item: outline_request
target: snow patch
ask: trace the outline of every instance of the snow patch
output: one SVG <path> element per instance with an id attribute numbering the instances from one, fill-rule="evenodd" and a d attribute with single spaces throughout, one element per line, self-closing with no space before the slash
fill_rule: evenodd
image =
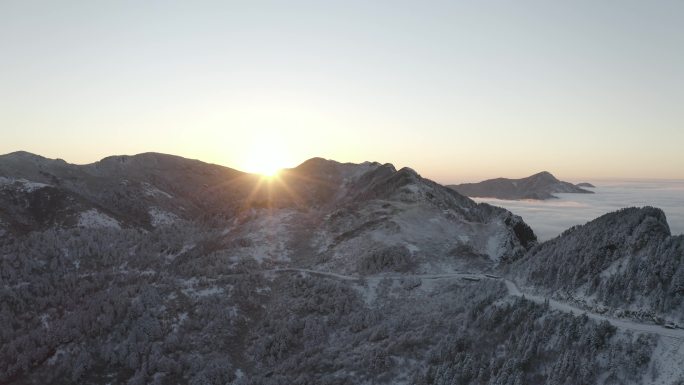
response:
<path id="1" fill-rule="evenodd" d="M 54 365 L 61 360 L 62 357 L 68 354 L 67 350 L 63 348 L 59 347 L 61 348 L 56 349 L 54 354 L 51 357 L 50 356 L 46 362 L 49 365 Z"/>
<path id="2" fill-rule="evenodd" d="M 491 236 L 487 241 L 486 248 L 486 252 L 492 260 L 496 260 L 500 257 L 501 253 L 501 239 L 496 236 Z"/>
<path id="3" fill-rule="evenodd" d="M 241 379 L 245 378 L 245 373 L 239 368 L 235 370 L 235 375 L 236 379 L 241 380 Z"/>
<path id="4" fill-rule="evenodd" d="M 15 185 L 21 190 L 25 192 L 32 192 L 39 189 L 46 187 L 50 187 L 50 185 L 38 182 L 26 180 L 27 179 L 17 179 L 4 177 L 0 177 L 0 186 L 4 186 Z"/>
<path id="5" fill-rule="evenodd" d="M 91 209 L 80 213 L 78 221 L 78 226 L 88 228 L 111 228 L 120 229 L 121 227 L 118 221 L 95 209 Z"/>
<path id="6" fill-rule="evenodd" d="M 222 294 L 224 291 L 224 289 L 219 287 L 212 287 L 210 288 L 202 289 L 194 291 L 194 295 L 198 297 L 203 297 L 213 295 Z"/>
<path id="7" fill-rule="evenodd" d="M 413 184 L 409 184 L 405 186 L 404 185 L 404 189 L 411 193 L 418 193 L 420 192 L 420 188 L 417 185 Z"/>
<path id="8" fill-rule="evenodd" d="M 174 197 L 170 194 L 164 191 L 159 189 L 155 186 L 145 182 L 142 182 L 141 184 L 143 188 L 143 193 L 147 196 L 154 197 L 158 196 L 162 196 L 167 198 L 170 199 Z"/>
<path id="9" fill-rule="evenodd" d="M 684 367 L 684 345 L 678 340 L 661 338 L 653 352 L 649 366 L 649 370 L 646 370 L 642 379 L 644 384 L 650 385 L 663 384 L 676 384 L 682 377 L 681 368 Z M 654 379 L 651 373 L 657 373 Z"/>
<path id="10" fill-rule="evenodd" d="M 288 230 L 292 228 L 292 224 L 296 219 L 295 211 L 289 210 L 280 210 L 260 217 L 247 229 L 248 233 L 244 237 L 250 241 L 250 246 L 243 248 L 241 254 L 248 255 L 261 263 L 266 260 L 272 260 L 285 262 L 290 260 L 290 251 L 288 247 L 288 243 L 290 239 L 290 234 Z"/>
<path id="11" fill-rule="evenodd" d="M 181 249 L 181 250 L 176 253 L 174 253 L 168 254 L 164 256 L 165 259 L 170 262 L 172 261 L 179 256 L 191 250 L 195 247 L 194 243 L 190 244 L 185 244 Z"/>
<path id="12" fill-rule="evenodd" d="M 157 207 L 151 207 L 148 211 L 150 217 L 150 221 L 153 227 L 163 226 L 172 224 L 178 221 L 180 218 L 174 214 L 161 209 Z"/>
<path id="13" fill-rule="evenodd" d="M 187 312 L 183 312 L 178 315 L 177 319 L 174 320 L 171 324 L 172 333 L 176 333 L 179 329 L 182 324 L 188 319 L 188 314 Z"/>
<path id="14" fill-rule="evenodd" d="M 50 318 L 48 314 L 42 314 L 40 317 L 40 319 L 41 323 L 44 328 L 48 329 L 50 328 L 49 319 Z"/>

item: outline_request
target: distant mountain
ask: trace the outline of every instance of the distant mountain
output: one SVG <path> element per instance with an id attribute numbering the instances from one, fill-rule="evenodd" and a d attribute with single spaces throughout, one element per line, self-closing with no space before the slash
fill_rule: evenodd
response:
<path id="1" fill-rule="evenodd" d="M 590 183 L 584 182 L 574 185 L 576 186 L 579 187 L 591 188 L 595 188 L 596 186 Z"/>
<path id="2" fill-rule="evenodd" d="M 588 307 L 623 315 L 651 320 L 657 318 L 673 320 L 679 323 L 684 322 L 684 236 L 671 236 L 665 215 L 660 209 L 645 207 L 624 209 L 604 215 L 582 226 L 575 226 L 553 239 L 536 246 L 524 257 L 511 267 L 520 284 L 531 286 L 549 295 L 579 303 Z"/>
<path id="3" fill-rule="evenodd" d="M 567 182 L 560 181 L 548 172 L 544 171 L 528 177 L 519 179 L 515 179 L 499 178 L 487 180 L 477 183 L 469 183 L 446 186 L 464 195 L 471 197 L 484 197 L 513 200 L 528 199 L 542 200 L 556 198 L 553 194 L 558 193 L 593 193 L 593 191 L 586 190 L 577 185 Z"/>

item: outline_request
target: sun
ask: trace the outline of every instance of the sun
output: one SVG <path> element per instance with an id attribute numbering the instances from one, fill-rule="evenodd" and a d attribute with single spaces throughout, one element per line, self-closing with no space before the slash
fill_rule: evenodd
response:
<path id="1" fill-rule="evenodd" d="M 256 171 L 258 173 L 266 177 L 272 177 L 276 176 L 281 169 L 282 168 L 274 165 L 267 164 L 269 165 L 265 164 Z"/>
<path id="2" fill-rule="evenodd" d="M 258 174 L 267 177 L 273 177 L 277 175 L 279 171 L 285 168 L 286 159 L 282 149 L 275 145 L 263 143 L 263 144 L 256 146 L 249 153 L 245 162 L 245 171 Z"/>

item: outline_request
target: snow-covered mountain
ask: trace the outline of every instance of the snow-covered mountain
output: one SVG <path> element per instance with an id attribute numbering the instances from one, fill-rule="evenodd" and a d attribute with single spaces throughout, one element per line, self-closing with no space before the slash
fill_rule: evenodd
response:
<path id="1" fill-rule="evenodd" d="M 671 236 L 665 215 L 660 209 L 645 207 L 624 209 L 604 215 L 586 224 L 569 229 L 556 238 L 536 246 L 523 258 L 510 267 L 520 284 L 533 287 L 543 293 L 616 315 L 634 317 L 650 321 L 683 323 L 684 319 L 684 236 Z"/>
<path id="2" fill-rule="evenodd" d="M 0 198 L 3 202 L 0 217 L 8 230 L 23 231 L 54 226 L 77 226 L 83 214 L 90 218 L 100 217 L 102 220 L 86 220 L 80 224 L 116 223 L 123 227 L 135 227 L 150 228 L 161 221 L 177 218 L 195 220 L 211 212 L 220 213 L 228 208 L 214 204 L 217 195 L 224 184 L 244 179 L 251 184 L 254 177 L 229 168 L 163 154 L 149 153 L 132 156 L 121 156 L 109 157 L 93 164 L 77 165 L 24 152 L 17 152 L 0 156 L 0 175 L 3 179 Z M 231 191 L 238 195 L 246 194 L 239 189 L 240 183 L 235 183 Z M 32 189 L 22 188 L 26 183 L 34 185 Z M 229 196 L 223 200 L 231 201 Z"/>
<path id="3" fill-rule="evenodd" d="M 450 189 L 421 177 L 412 169 L 377 163 L 350 164 L 314 158 L 271 179 L 197 161 L 161 154 L 110 157 L 89 165 L 75 165 L 26 153 L 0 155 L 0 326 L 0 383 L 185 384 L 277 385 L 286 384 L 507 384 L 675 384 L 684 378 L 684 357 L 677 342 L 684 332 L 634 320 L 618 322 L 589 308 L 591 316 L 573 314 L 580 305 L 559 300 L 551 303 L 529 290 L 557 293 L 556 287 L 578 292 L 586 280 L 612 288 L 638 275 L 642 265 L 657 261 L 646 276 L 673 280 L 679 266 L 669 255 L 681 251 L 681 237 L 670 237 L 662 213 L 652 209 L 622 218 L 623 212 L 597 220 L 598 225 L 570 230 L 563 238 L 538 245 L 533 232 L 522 219 L 501 208 L 475 202 Z M 659 298 L 658 290 L 648 291 L 658 280 L 647 279 L 633 283 L 651 298 Z M 553 286 L 573 276 L 572 285 Z M 680 311 L 676 301 L 661 305 Z M 630 261 L 623 267 L 614 267 L 617 260 Z"/>
<path id="4" fill-rule="evenodd" d="M 473 201 L 420 176 L 408 167 L 397 171 L 392 165 L 375 163 L 347 164 L 316 158 L 307 161 L 295 168 L 282 171 L 278 178 L 267 179 L 219 166 L 173 156 L 151 153 L 129 156 L 113 156 L 89 165 L 75 165 L 26 153 L 14 153 L 0 157 L 0 174 L 2 178 L 0 216 L 6 231 L 15 231 L 75 226 L 135 227 L 150 228 L 180 220 L 208 222 L 218 220 L 230 222 L 221 244 L 240 244 L 236 254 L 280 261 L 296 260 L 301 264 L 321 264 L 346 271 L 361 269 L 360 264 L 373 265 L 372 269 L 393 269 L 395 263 L 403 269 L 423 266 L 432 270 L 466 261 L 478 264 L 518 258 L 535 242 L 535 235 L 520 218 L 505 210 Z"/>
<path id="5" fill-rule="evenodd" d="M 525 199 L 531 199 L 542 200 L 555 198 L 554 193 L 593 193 L 593 191 L 587 190 L 581 187 L 594 187 L 588 184 L 576 185 L 568 182 L 560 181 L 547 171 L 544 171 L 528 177 L 519 179 L 496 178 L 476 183 L 468 183 L 446 186 L 455 190 L 464 195 L 471 197 L 483 197 L 514 200 Z"/>

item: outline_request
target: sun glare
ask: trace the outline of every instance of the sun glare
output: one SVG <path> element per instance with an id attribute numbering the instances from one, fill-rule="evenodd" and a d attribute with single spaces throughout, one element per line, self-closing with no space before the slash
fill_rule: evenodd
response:
<path id="1" fill-rule="evenodd" d="M 281 168 L 276 166 L 270 165 L 266 166 L 264 166 L 258 173 L 262 175 L 267 177 L 271 177 L 275 176 L 279 172 Z"/>
<path id="2" fill-rule="evenodd" d="M 285 167 L 286 162 L 285 157 L 279 147 L 273 145 L 263 144 L 250 151 L 248 158 L 245 163 L 245 171 L 260 174 L 267 177 L 272 177 L 278 174 L 279 171 Z"/>

